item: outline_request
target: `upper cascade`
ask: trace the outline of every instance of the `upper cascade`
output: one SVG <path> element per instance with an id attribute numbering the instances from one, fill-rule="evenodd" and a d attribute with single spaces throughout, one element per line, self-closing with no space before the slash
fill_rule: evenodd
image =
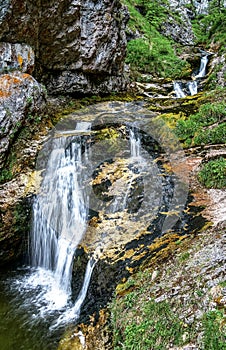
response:
<path id="1" fill-rule="evenodd" d="M 177 98 L 182 98 L 187 96 L 185 95 L 193 95 L 197 94 L 198 90 L 198 80 L 201 78 L 205 77 L 207 68 L 208 60 L 209 53 L 207 53 L 205 52 L 201 58 L 199 70 L 197 74 L 192 76 L 192 79 L 194 79 L 190 81 L 185 83 L 181 82 L 174 82 L 173 87 L 174 85 L 174 91 L 176 95 Z"/>

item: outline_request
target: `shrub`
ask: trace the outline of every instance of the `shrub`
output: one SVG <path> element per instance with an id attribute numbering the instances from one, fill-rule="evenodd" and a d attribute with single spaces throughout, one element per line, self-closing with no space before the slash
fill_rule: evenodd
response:
<path id="1" fill-rule="evenodd" d="M 225 159 L 221 157 L 218 159 L 209 161 L 208 163 L 204 164 L 201 170 L 198 175 L 199 180 L 205 187 L 210 188 L 225 188 L 226 186 L 226 159 Z"/>

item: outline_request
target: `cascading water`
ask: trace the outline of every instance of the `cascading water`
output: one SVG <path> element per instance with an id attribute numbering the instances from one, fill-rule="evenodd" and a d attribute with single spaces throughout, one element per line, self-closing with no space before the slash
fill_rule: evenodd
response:
<path id="1" fill-rule="evenodd" d="M 82 238 L 86 228 L 88 201 L 88 197 L 82 189 L 82 184 L 85 179 L 83 168 L 86 157 L 87 149 L 85 149 L 82 156 L 82 145 L 80 136 L 71 136 L 67 137 L 55 137 L 52 142 L 52 151 L 48 160 L 39 194 L 38 194 L 33 207 L 33 227 L 31 237 L 31 265 L 37 269 L 38 274 L 35 280 L 40 280 L 40 284 L 43 284 L 44 276 L 51 281 L 49 290 L 47 287 L 47 297 L 52 299 L 52 306 L 57 308 L 65 306 L 69 299 L 71 294 L 71 287 L 72 265 L 74 253 L 78 245 Z M 79 124 L 76 130 L 81 130 L 81 125 Z M 48 286 L 48 282 L 44 281 L 45 285 Z M 57 301 L 61 299 L 61 304 Z"/>
<path id="2" fill-rule="evenodd" d="M 200 1 L 195 0 L 194 3 L 194 5 L 196 9 L 197 14 L 208 14 L 209 4 L 208 0 L 198 0 Z"/>
<path id="3" fill-rule="evenodd" d="M 188 83 L 188 88 L 192 97 L 194 95 L 196 94 L 197 94 L 198 87 L 197 82 L 197 81 L 194 80 Z"/>
<path id="4" fill-rule="evenodd" d="M 206 69 L 208 62 L 208 54 L 205 54 L 201 59 L 199 70 L 197 75 L 193 76 L 193 80 L 188 82 L 183 83 L 181 82 L 174 82 L 173 84 L 175 93 L 177 98 L 182 98 L 186 97 L 187 94 L 190 94 L 192 96 L 198 93 L 198 84 L 197 79 L 205 77 L 206 73 Z"/>
<path id="5" fill-rule="evenodd" d="M 147 225 L 161 213 L 172 208 L 167 204 L 174 198 L 169 176 L 162 176 L 163 172 L 161 161 L 157 161 L 159 153 L 158 143 L 152 136 L 152 131 L 158 140 L 158 129 L 155 135 L 156 124 L 152 125 L 153 115 L 137 104 L 117 104 L 102 104 L 82 114 L 83 120 L 92 120 L 93 130 L 89 130 L 91 123 L 87 122 L 77 123 L 76 130 L 74 127 L 76 119 L 82 117 L 71 115 L 66 121 L 62 132 L 62 125 L 58 126 L 60 130 L 51 135 L 39 155 L 38 160 L 40 165 L 36 171 L 42 176 L 42 182 L 34 203 L 32 236 L 30 242 L 31 253 L 30 266 L 17 269 L 13 275 L 7 276 L 6 288 L 0 288 L 0 293 L 3 311 L 1 315 L 3 328 L 8 329 L 10 333 L 1 337 L 9 343 L 4 347 L 0 349 L 7 350 L 15 349 L 36 350 L 57 349 L 61 332 L 79 317 L 80 311 L 87 295 L 92 274 L 97 262 L 108 252 L 112 253 L 138 238 L 139 233 L 147 229 Z M 82 267 L 78 268 L 79 274 L 74 281 L 75 288 L 71 292 L 72 269 L 75 251 L 84 234 L 88 236 L 83 242 L 91 256 L 87 264 L 82 287 L 80 291 L 76 288 Z M 175 188 L 175 207 L 181 206 L 182 191 L 177 181 Z M 91 216 L 93 212 L 99 214 L 97 228 L 91 225 L 97 218 L 95 213 L 87 230 L 88 209 Z M 110 140 L 104 135 L 107 128 L 114 137 Z M 163 222 L 167 227 L 172 224 L 167 219 Z M 109 297 L 107 290 L 105 297 L 105 303 Z M 74 292 L 79 296 L 73 301 Z M 83 308 L 90 307 L 91 300 Z M 170 141 L 167 136 L 167 148 Z M 95 307 L 91 304 L 91 313 Z M 111 125 L 116 125 L 112 132 Z M 99 193 L 93 191 L 98 189 L 100 185 Z M 178 219 L 170 218 L 173 222 Z M 150 123 L 153 128 L 149 130 Z M 7 300 L 8 294 L 11 299 Z M 5 311 L 7 306 L 7 316 Z"/>
<path id="6" fill-rule="evenodd" d="M 208 61 L 208 55 L 204 55 L 201 59 L 199 71 L 197 75 L 196 74 L 195 79 L 204 77 L 206 74 L 206 69 Z"/>
<path id="7" fill-rule="evenodd" d="M 182 89 L 181 84 L 178 82 L 174 82 L 173 84 L 175 93 L 177 98 L 184 98 L 186 96 L 183 90 Z"/>

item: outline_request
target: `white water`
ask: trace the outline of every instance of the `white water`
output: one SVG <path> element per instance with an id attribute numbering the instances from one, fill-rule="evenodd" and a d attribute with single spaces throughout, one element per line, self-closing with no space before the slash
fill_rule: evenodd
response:
<path id="1" fill-rule="evenodd" d="M 206 55 L 201 58 L 201 59 L 199 71 L 197 75 L 196 74 L 195 79 L 204 77 L 206 74 L 206 68 L 208 61 L 208 56 Z"/>
<path id="2" fill-rule="evenodd" d="M 208 61 L 208 55 L 204 55 L 201 59 L 199 70 L 199 71 L 197 75 L 193 77 L 193 80 L 187 83 L 178 82 L 174 82 L 173 84 L 174 88 L 174 91 L 176 95 L 176 98 L 182 98 L 186 97 L 187 93 L 189 92 L 192 96 L 198 93 L 198 84 L 197 79 L 199 78 L 203 78 L 206 74 L 206 69 Z"/>
<path id="3" fill-rule="evenodd" d="M 72 320 L 74 321 L 78 319 L 80 314 L 81 307 L 86 297 L 92 273 L 96 263 L 95 258 L 91 257 L 87 264 L 85 275 L 82 288 L 75 302 L 73 307 L 69 310 L 66 310 L 51 327 L 51 329 L 58 328 L 59 324 L 66 323 L 70 322 Z"/>
<path id="4" fill-rule="evenodd" d="M 188 83 L 188 88 L 190 92 L 191 95 L 193 95 L 197 94 L 197 90 L 198 86 L 197 85 L 197 81 L 194 80 Z"/>
<path id="5" fill-rule="evenodd" d="M 36 269 L 33 275 L 27 281 L 28 285 L 39 285 L 43 287 L 40 298 L 46 301 L 45 305 L 40 308 L 41 313 L 45 313 L 50 309 L 55 310 L 66 306 L 70 298 L 71 293 L 72 264 L 75 251 L 86 229 L 88 201 L 88 197 L 82 188 L 82 184 L 85 178 L 85 174 L 83 170 L 84 164 L 88 159 L 86 148 L 82 155 L 82 146 L 80 137 L 70 137 L 59 137 L 53 139 L 52 150 L 47 163 L 40 191 L 35 201 L 33 208 L 33 227 L 31 237 L 31 265 Z M 82 130 L 90 126 L 80 122 L 77 126 L 76 130 Z"/>
<path id="6" fill-rule="evenodd" d="M 194 1 L 194 5 L 196 9 L 197 14 L 208 14 L 209 4 L 208 0 L 202 0 L 198 1 Z"/>
<path id="7" fill-rule="evenodd" d="M 131 128 L 129 132 L 130 140 L 130 155 L 132 158 L 136 158 L 140 157 L 141 149 L 141 145 L 140 138 L 137 136 L 136 135 L 134 130 L 132 129 Z"/>
<path id="8" fill-rule="evenodd" d="M 181 87 L 180 83 L 178 82 L 174 82 L 173 84 L 175 93 L 177 98 L 184 98 L 186 96 Z"/>

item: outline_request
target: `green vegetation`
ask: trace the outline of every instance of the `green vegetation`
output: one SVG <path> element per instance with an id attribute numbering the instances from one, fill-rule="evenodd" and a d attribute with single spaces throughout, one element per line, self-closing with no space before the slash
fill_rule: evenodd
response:
<path id="1" fill-rule="evenodd" d="M 220 51 L 225 50 L 226 32 L 225 30 L 226 26 L 226 9 L 224 6 L 224 0 L 212 0 L 209 4 L 209 13 L 206 15 L 200 15 L 193 20 L 193 29 L 196 35 L 198 44 L 204 44 L 207 46 L 214 42 L 214 43 L 218 43 L 220 47 Z"/>
<path id="2" fill-rule="evenodd" d="M 198 175 L 199 180 L 202 184 L 208 188 L 225 188 L 226 186 L 226 160 L 222 156 L 218 159 L 209 161 L 208 163 L 204 164 L 201 170 Z"/>
<path id="3" fill-rule="evenodd" d="M 184 142 L 185 147 L 207 144 L 217 144 L 226 143 L 226 123 L 224 122 L 226 114 L 225 102 L 216 102 L 212 103 L 207 103 L 202 105 L 197 113 L 189 116 L 187 119 L 182 119 L 177 121 L 176 125 L 175 132 L 179 139 Z"/>
<path id="4" fill-rule="evenodd" d="M 206 350 L 225 350 L 226 348 L 226 344 L 225 340 L 226 334 L 224 334 L 219 330 L 222 328 L 224 320 L 224 315 L 223 311 L 219 310 L 213 310 L 215 311 L 210 311 L 204 315 L 202 322 L 203 322 L 203 328 L 204 332 L 203 337 L 203 348 Z"/>
<path id="5" fill-rule="evenodd" d="M 139 72 L 144 73 L 150 73 L 154 75 L 166 78 L 178 78 L 190 74 L 190 67 L 188 63 L 182 60 L 176 55 L 174 47 L 176 43 L 165 37 L 158 31 L 161 24 L 166 18 L 169 10 L 163 6 L 156 0 L 151 2 L 147 1 L 137 1 L 125 0 L 124 2 L 129 9 L 130 15 L 129 27 L 132 32 L 140 32 L 141 37 L 129 41 L 127 49 L 127 55 L 126 62 L 130 64 L 131 68 L 135 73 Z M 163 1 L 162 4 L 167 4 L 167 1 Z"/>
<path id="6" fill-rule="evenodd" d="M 13 176 L 13 168 L 15 165 L 17 161 L 16 157 L 14 152 L 11 152 L 7 160 L 7 163 L 4 169 L 0 169 L 0 184 L 4 183 L 4 182 L 12 180 Z"/>
<path id="7" fill-rule="evenodd" d="M 157 303 L 152 299 L 146 302 L 141 306 L 139 301 L 139 309 L 137 306 L 137 299 L 142 297 L 142 293 L 138 290 L 126 294 L 122 301 L 115 301 L 112 311 L 112 318 L 114 342 L 114 350 L 118 350 L 122 349 L 129 350 L 147 350 L 151 349 L 162 350 L 167 349 L 169 344 L 179 345 L 183 344 L 182 335 L 183 337 L 184 327 L 178 316 L 172 312 L 168 303 L 164 301 L 159 303 Z M 128 312 L 130 317 L 123 317 L 118 315 L 124 315 Z"/>
<path id="8" fill-rule="evenodd" d="M 111 314 L 111 323 L 113 334 L 113 350 L 165 350 L 190 343 L 193 343 L 197 337 L 197 327 L 199 327 L 203 338 L 199 340 L 200 350 L 226 350 L 225 335 L 225 316 L 223 310 L 217 309 L 205 312 L 200 320 L 198 320 L 188 325 L 181 316 L 179 317 L 181 302 L 177 304 L 176 300 L 172 300 L 168 299 L 160 301 L 155 301 L 151 294 L 152 287 L 153 283 L 152 278 L 152 273 L 147 269 L 133 275 L 132 289 L 128 288 L 130 279 L 121 287 L 110 306 Z M 197 303 L 197 298 L 203 298 L 206 293 L 201 288 L 192 294 L 189 300 L 191 306 Z M 182 261 L 179 254 L 179 260 L 180 264 L 186 264 L 187 257 Z"/>

